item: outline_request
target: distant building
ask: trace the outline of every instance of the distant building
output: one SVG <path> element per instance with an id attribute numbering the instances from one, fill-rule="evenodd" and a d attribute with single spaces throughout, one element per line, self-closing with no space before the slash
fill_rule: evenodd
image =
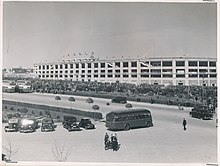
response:
<path id="1" fill-rule="evenodd" d="M 34 72 L 33 74 L 33 69 L 27 69 L 19 67 L 17 68 L 3 69 L 3 79 L 29 79 L 38 78 L 38 77 Z"/>
<path id="2" fill-rule="evenodd" d="M 125 59 L 103 60 L 93 58 L 87 59 L 83 59 L 67 60 L 62 62 L 48 63 L 40 63 L 34 64 L 34 73 L 41 79 L 65 80 L 82 81 L 112 82 L 129 83 L 140 84 L 144 83 L 151 84 L 176 85 L 197 85 L 212 86 L 216 86 L 217 81 L 216 62 L 216 58 L 204 58 L 182 57 L 178 57 L 172 58 L 160 58 L 138 59 Z"/>

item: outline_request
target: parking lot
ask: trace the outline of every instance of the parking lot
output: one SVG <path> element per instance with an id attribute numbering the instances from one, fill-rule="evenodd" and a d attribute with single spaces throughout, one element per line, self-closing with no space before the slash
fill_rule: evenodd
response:
<path id="1" fill-rule="evenodd" d="M 116 152 L 111 150 L 105 151 L 104 148 L 104 136 L 107 131 L 110 134 L 114 132 L 108 131 L 104 122 L 99 121 L 95 121 L 96 129 L 92 130 L 85 130 L 74 132 L 69 132 L 58 123 L 54 132 L 45 133 L 40 131 L 40 129 L 33 133 L 5 133 L 4 129 L 2 134 L 3 141 L 3 145 L 7 145 L 9 141 L 13 148 L 19 151 L 11 157 L 15 161 L 56 161 L 52 152 L 52 147 L 56 144 L 63 147 L 67 150 L 71 150 L 71 154 L 66 161 L 73 162 L 114 162 L 125 163 L 123 162 L 137 163 L 213 163 L 217 162 L 217 130 L 215 120 L 202 120 L 189 117 L 190 108 L 186 108 L 183 110 L 178 110 L 177 106 L 172 106 L 144 103 L 130 102 L 133 106 L 133 108 L 147 108 L 152 112 L 154 126 L 149 128 L 134 129 L 127 131 L 117 131 L 119 142 L 121 145 L 120 149 Z M 3 94 L 3 98 L 9 100 L 55 105 L 57 104 L 54 99 L 56 95 L 40 94 Z M 104 115 L 108 112 L 116 109 L 125 108 L 124 104 L 110 104 L 110 106 L 106 106 L 106 102 L 110 102 L 110 99 L 102 99 L 94 98 L 94 104 L 100 105 L 100 110 Z M 88 110 L 89 106 L 85 101 L 87 97 L 73 96 L 77 99 L 72 107 L 81 108 L 84 110 Z M 59 102 L 59 106 L 66 107 L 70 107 L 70 102 L 67 100 L 69 96 L 61 95 L 62 100 Z M 183 131 L 182 122 L 183 118 L 186 118 L 187 122 L 187 130 Z"/>

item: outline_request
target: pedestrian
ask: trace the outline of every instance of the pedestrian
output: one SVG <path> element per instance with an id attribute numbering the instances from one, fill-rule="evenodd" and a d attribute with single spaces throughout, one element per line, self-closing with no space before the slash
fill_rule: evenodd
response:
<path id="1" fill-rule="evenodd" d="M 105 146 L 108 140 L 109 140 L 109 136 L 107 132 L 105 135 L 104 142 L 105 140 Z"/>
<path id="2" fill-rule="evenodd" d="M 184 128 L 184 130 L 186 130 L 186 126 L 187 124 L 185 117 L 183 120 L 183 124 L 182 124 Z"/>
<path id="3" fill-rule="evenodd" d="M 111 143 L 113 141 L 114 137 L 113 133 L 112 135 L 111 133 Z"/>
<path id="4" fill-rule="evenodd" d="M 118 149 L 118 144 L 117 135 L 115 132 L 112 136 L 112 147 L 113 151 L 117 151 Z"/>

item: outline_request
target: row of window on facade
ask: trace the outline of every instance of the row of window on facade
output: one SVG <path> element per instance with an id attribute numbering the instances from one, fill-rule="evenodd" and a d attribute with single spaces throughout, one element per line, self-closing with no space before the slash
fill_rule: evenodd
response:
<path id="1" fill-rule="evenodd" d="M 47 74 L 59 73 L 78 73 L 76 74 L 83 73 L 89 73 L 87 74 L 94 73 L 104 73 L 108 74 L 109 73 L 113 73 L 113 71 L 116 73 L 129 73 L 130 70 L 130 73 L 136 73 L 140 72 L 136 69 L 130 69 L 132 70 L 125 69 L 121 70 L 117 69 L 115 70 L 74 70 L 76 71 L 72 70 L 65 70 L 64 72 L 61 70 L 62 71 L 55 70 L 57 71 L 42 71 L 42 74 L 48 73 Z M 173 69 L 154 69 L 148 70 L 150 69 L 141 69 L 140 71 L 141 73 L 145 73 L 149 74 L 149 72 L 152 73 L 168 73 L 172 74 L 173 73 Z M 208 73 L 208 70 L 211 73 L 216 73 L 216 69 L 189 69 L 188 68 L 188 73 L 192 73 L 194 74 L 198 73 L 198 72 L 203 74 L 204 73 Z M 187 72 L 187 70 L 183 69 L 176 69 L 176 73 L 179 74 L 181 74 Z M 41 74 L 41 71 L 39 71 L 35 73 L 37 74 Z"/>
<path id="2" fill-rule="evenodd" d="M 117 62 L 111 63 L 112 62 L 103 63 L 105 62 L 97 63 L 78 63 L 72 64 L 74 63 L 66 64 L 59 64 L 51 65 L 42 65 L 42 69 L 40 64 L 38 67 L 39 70 L 43 69 L 54 69 L 55 66 L 55 69 L 69 69 L 67 68 L 73 69 L 74 64 L 75 66 L 75 68 L 107 68 L 112 68 L 113 66 L 116 68 L 124 67 L 123 68 L 129 67 L 129 63 L 131 67 L 137 67 L 137 63 L 138 64 L 135 60 L 135 62 Z M 143 67 L 160 67 L 161 65 L 164 67 L 171 67 L 173 66 L 173 62 L 171 61 L 152 61 L 150 62 L 140 62 L 140 66 Z M 216 67 L 216 62 L 214 61 L 192 61 L 188 61 L 188 66 L 193 67 L 197 67 L 199 64 L 199 67 Z M 177 67 L 181 67 L 185 66 L 185 61 L 176 61 L 176 65 Z"/>
<path id="3" fill-rule="evenodd" d="M 114 74 L 102 74 L 100 75 L 96 74 L 94 75 L 93 76 L 93 78 L 113 78 L 113 75 L 116 78 L 121 78 L 121 77 L 125 78 L 129 78 L 129 77 L 133 78 L 137 78 L 139 76 L 136 74 L 130 74 L 132 75 L 126 74 L 121 74 L 123 75 L 118 74 L 112 75 Z M 86 77 L 91 78 L 92 76 L 92 75 L 85 75 L 81 74 L 83 75 L 39 75 L 39 78 L 59 78 L 64 78 L 62 77 L 69 78 L 67 77 L 73 78 L 74 76 L 78 78 L 79 77 L 84 78 Z M 150 78 L 148 77 L 155 78 L 162 78 L 160 77 L 167 78 L 172 78 L 175 76 L 172 74 L 141 74 L 140 77 L 145 78 Z M 188 74 L 189 78 L 208 78 L 209 75 L 209 78 L 216 78 L 217 76 L 217 74 Z M 184 78 L 187 76 L 184 74 L 175 74 L 176 78 Z"/>

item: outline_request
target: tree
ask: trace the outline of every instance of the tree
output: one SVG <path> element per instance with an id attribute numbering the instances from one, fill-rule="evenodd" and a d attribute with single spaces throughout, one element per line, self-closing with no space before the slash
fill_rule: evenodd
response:
<path id="1" fill-rule="evenodd" d="M 20 111 L 20 113 L 27 113 L 28 111 L 28 109 L 26 108 L 21 108 Z"/>
<path id="2" fill-rule="evenodd" d="M 71 110 L 72 108 L 72 103 L 75 102 L 75 98 L 73 97 L 69 97 L 68 100 L 69 101 L 71 102 Z"/>
<path id="3" fill-rule="evenodd" d="M 48 116 L 50 116 L 50 111 L 46 110 L 45 109 L 45 114 Z"/>
<path id="4" fill-rule="evenodd" d="M 7 160 L 11 161 L 12 156 L 17 153 L 19 149 L 17 149 L 19 148 L 15 149 L 12 147 L 12 143 L 11 143 L 10 139 L 7 140 L 7 144 L 5 147 L 3 144 L 3 150 L 7 158 Z"/>
<path id="5" fill-rule="evenodd" d="M 58 106 L 58 101 L 62 100 L 61 99 L 61 97 L 60 96 L 56 96 L 55 99 L 57 102 L 57 108 Z M 61 117 L 63 117 L 63 110 L 61 108 Z"/>
<path id="6" fill-rule="evenodd" d="M 60 119 L 60 115 L 57 115 L 56 118 L 59 119 Z"/>
<path id="7" fill-rule="evenodd" d="M 128 103 L 124 106 L 127 108 L 132 108 L 132 104 L 130 103 Z"/>
<path id="8" fill-rule="evenodd" d="M 153 96 L 154 94 L 154 92 L 153 91 L 149 91 L 148 94 L 149 96 Z"/>
<path id="9" fill-rule="evenodd" d="M 43 114 L 41 110 L 39 113 L 39 116 L 42 116 Z"/>
<path id="10" fill-rule="evenodd" d="M 67 145 L 66 147 L 65 141 L 62 145 L 60 144 L 59 144 L 55 141 L 52 146 L 52 153 L 55 160 L 59 162 L 63 162 L 66 161 L 71 154 L 72 150 L 72 146 Z"/>
<path id="11" fill-rule="evenodd" d="M 90 108 L 90 104 L 95 102 L 93 100 L 92 98 L 87 98 L 86 100 L 87 101 L 85 102 L 89 104 L 89 110 Z"/>
<path id="12" fill-rule="evenodd" d="M 57 102 L 57 107 L 58 105 L 58 101 L 62 100 L 61 99 L 60 96 L 56 96 L 55 99 Z"/>
<path id="13" fill-rule="evenodd" d="M 94 111 L 99 110 L 101 108 L 97 105 L 93 105 L 92 108 Z M 93 119 L 95 119 L 94 112 L 93 114 Z"/>
<path id="14" fill-rule="evenodd" d="M 92 108 L 94 110 L 99 110 L 101 108 L 97 105 L 93 105 Z"/>
<path id="15" fill-rule="evenodd" d="M 10 107 L 10 111 L 11 109 L 13 112 L 14 108 L 15 107 Z"/>

